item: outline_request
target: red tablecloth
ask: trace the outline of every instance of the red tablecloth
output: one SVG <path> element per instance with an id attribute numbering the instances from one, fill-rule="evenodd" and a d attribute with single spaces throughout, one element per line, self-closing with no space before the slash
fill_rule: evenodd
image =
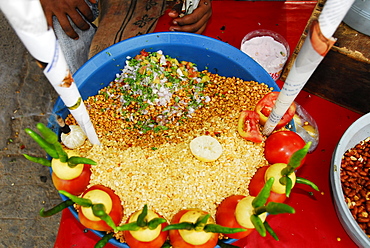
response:
<path id="1" fill-rule="evenodd" d="M 276 241 L 269 236 L 262 238 L 255 232 L 236 243 L 242 247 L 328 247 L 348 248 L 357 247 L 343 229 L 335 212 L 329 177 L 330 163 L 333 151 L 342 134 L 360 115 L 306 92 L 302 91 L 295 100 L 301 105 L 312 115 L 318 124 L 320 135 L 320 141 L 316 150 L 307 157 L 305 166 L 299 170 L 298 175 L 310 179 L 320 187 L 321 193 L 315 192 L 312 197 L 309 193 L 311 189 L 305 186 L 299 185 L 294 188 L 291 196 L 287 203 L 296 209 L 296 214 L 269 216 L 269 222 L 281 240 Z M 213 1 L 213 15 L 204 35 L 224 41 L 238 48 L 244 35 L 253 30 L 262 28 L 277 31 L 286 38 L 293 51 L 316 3 L 314 2 L 285 2 Z M 71 214 L 67 209 L 63 211 L 58 235 L 55 244 L 55 248 L 84 247 L 93 247 L 99 238 L 90 231 L 85 232 L 83 227 Z M 167 31 L 170 19 L 164 16 L 159 21 L 156 31 Z M 281 86 L 282 82 L 277 82 Z"/>

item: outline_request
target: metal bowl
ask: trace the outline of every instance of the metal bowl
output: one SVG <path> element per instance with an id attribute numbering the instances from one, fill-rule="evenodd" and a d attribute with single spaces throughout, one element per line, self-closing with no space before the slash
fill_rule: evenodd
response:
<path id="1" fill-rule="evenodd" d="M 341 163 L 342 157 L 347 150 L 357 145 L 360 141 L 364 140 L 370 136 L 370 112 L 357 120 L 348 128 L 341 138 L 333 154 L 331 165 L 330 178 L 331 182 L 331 186 L 333 194 L 336 211 L 341 223 L 348 234 L 355 243 L 360 247 L 370 247 L 370 240 L 368 237 L 359 226 L 356 221 L 353 217 L 344 199 L 345 199 L 344 194 L 342 190 L 342 184 L 340 178 L 340 173 Z"/>

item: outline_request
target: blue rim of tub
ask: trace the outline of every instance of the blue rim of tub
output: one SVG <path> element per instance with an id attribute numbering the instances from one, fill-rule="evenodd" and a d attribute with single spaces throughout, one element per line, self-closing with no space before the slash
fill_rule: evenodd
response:
<path id="1" fill-rule="evenodd" d="M 100 52 L 84 64 L 73 76 L 76 84 L 80 91 L 81 95 L 84 101 L 90 96 L 97 94 L 99 89 L 106 87 L 109 83 L 115 79 L 115 75 L 123 68 L 128 57 L 133 57 L 138 54 L 143 48 L 148 52 L 152 52 L 162 50 L 165 55 L 168 55 L 179 60 L 188 61 L 195 63 L 200 71 L 205 69 L 212 73 L 227 77 L 236 77 L 248 81 L 255 81 L 260 83 L 264 83 L 273 88 L 274 91 L 281 91 L 276 83 L 264 69 L 260 65 L 247 55 L 238 49 L 226 43 L 216 39 L 196 34 L 177 32 L 160 32 L 158 33 L 147 34 L 131 38 L 113 45 Z M 68 110 L 60 98 L 58 98 L 53 109 L 53 115 L 49 119 L 48 127 L 58 134 L 61 132 L 55 119 L 55 114 L 64 118 L 69 114 Z M 112 245 L 119 247 L 130 248 L 127 244 L 120 242 L 114 238 L 109 241 Z M 101 238 L 106 233 L 86 228 Z M 78 213 L 71 205 L 69 208 L 74 217 L 78 220 Z M 237 240 L 234 239 L 224 239 L 224 243 L 231 244 Z M 62 200 L 67 200 L 68 198 L 60 194 Z M 289 126 L 294 128 L 292 121 Z M 221 247 L 217 245 L 216 248 Z"/>

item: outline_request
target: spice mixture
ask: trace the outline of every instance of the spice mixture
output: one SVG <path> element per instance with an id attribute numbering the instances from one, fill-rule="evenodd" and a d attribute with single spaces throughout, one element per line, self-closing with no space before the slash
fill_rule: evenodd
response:
<path id="1" fill-rule="evenodd" d="M 214 215 L 217 207 L 224 198 L 234 194 L 247 195 L 249 181 L 259 167 L 267 164 L 263 155 L 264 143 L 253 143 L 240 137 L 237 130 L 238 117 L 242 110 L 253 110 L 257 102 L 273 89 L 262 83 L 249 82 L 236 78 L 228 78 L 205 71 L 199 72 L 194 64 L 187 62 L 180 62 L 175 59 L 163 55 L 161 51 L 150 53 L 143 52 L 139 55 L 128 60 L 124 69 L 110 85 L 103 89 L 95 96 L 88 98 L 85 103 L 102 145 L 97 147 L 86 144 L 78 149 L 81 155 L 95 160 L 99 164 L 92 167 L 91 185 L 102 184 L 111 188 L 120 196 L 123 205 L 125 216 L 122 223 L 135 211 L 141 209 L 146 204 L 169 221 L 175 213 L 184 208 L 199 208 Z M 223 152 L 215 162 L 201 162 L 192 155 L 189 145 L 191 140 L 201 135 L 209 135 L 214 137 L 222 144 Z M 69 125 L 74 124 L 73 118 L 69 116 L 66 121 Z"/>
<path id="2" fill-rule="evenodd" d="M 341 168 L 341 177 L 342 187 L 347 205 L 356 221 L 369 238 L 370 236 L 370 179 L 369 175 L 370 163 L 370 137 L 355 146 L 355 147 L 346 151 L 342 159 Z"/>

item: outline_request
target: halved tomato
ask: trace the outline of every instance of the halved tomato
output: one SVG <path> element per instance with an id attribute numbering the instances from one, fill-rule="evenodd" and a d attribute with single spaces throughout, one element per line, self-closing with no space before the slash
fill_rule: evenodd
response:
<path id="1" fill-rule="evenodd" d="M 263 137 L 262 133 L 260 132 L 259 127 L 258 120 L 259 122 L 259 115 L 254 111 L 250 111 L 246 110 L 241 112 L 239 117 L 238 124 L 238 131 L 241 136 L 242 137 L 247 140 L 258 143 L 262 142 L 264 138 Z"/>
<path id="2" fill-rule="evenodd" d="M 267 94 L 256 104 L 255 111 L 259 116 L 259 121 L 261 125 L 264 125 L 272 111 L 274 105 L 278 97 L 280 92 L 271 92 Z M 288 109 L 279 122 L 275 128 L 275 130 L 279 129 L 283 127 L 291 121 L 294 115 L 296 110 L 296 106 L 294 102 L 293 102 Z"/>
<path id="3" fill-rule="evenodd" d="M 84 164 L 84 167 L 82 173 L 77 177 L 73 179 L 69 180 L 65 180 L 60 178 L 53 172 L 52 173 L 52 180 L 54 185 L 57 190 L 62 190 L 66 191 L 71 194 L 74 195 L 78 196 L 79 195 L 85 191 L 90 181 L 91 172 L 90 167 L 91 169 L 91 165 L 87 164 Z"/>
<path id="4" fill-rule="evenodd" d="M 120 223 L 123 217 L 123 209 L 120 198 L 115 194 L 113 190 L 109 188 L 102 185 L 94 185 L 85 191 L 82 196 L 84 198 L 88 193 L 96 190 L 101 191 L 106 193 L 110 199 L 108 204 L 100 201 L 102 200 L 98 198 L 96 199 L 88 198 L 94 203 L 92 204 L 101 203 L 108 207 L 105 205 L 110 205 L 111 207 L 110 211 L 106 213 L 111 217 L 116 226 Z M 104 220 L 92 220 L 88 217 L 83 214 L 82 208 L 78 213 L 79 219 L 82 225 L 88 228 L 100 231 L 108 231 L 112 229 Z"/>

